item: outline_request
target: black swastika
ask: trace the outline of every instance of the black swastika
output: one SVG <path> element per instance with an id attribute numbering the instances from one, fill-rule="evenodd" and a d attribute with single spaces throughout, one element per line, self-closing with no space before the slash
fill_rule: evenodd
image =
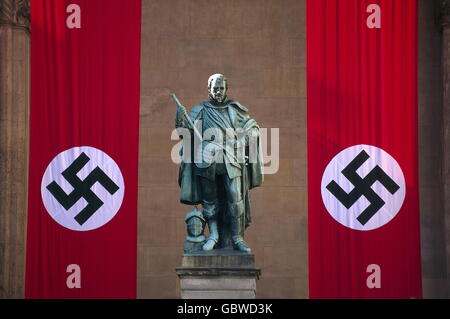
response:
<path id="1" fill-rule="evenodd" d="M 84 209 L 75 216 L 75 220 L 82 226 L 104 203 L 90 188 L 98 181 L 112 196 L 119 188 L 98 166 L 82 181 L 76 174 L 91 160 L 84 152 L 67 168 L 61 174 L 69 183 L 73 187 L 73 191 L 69 194 L 66 194 L 64 190 L 54 181 L 49 184 L 47 188 L 50 192 L 63 207 L 68 211 L 80 198 L 84 198 L 88 204 L 86 205 Z"/>
<path id="2" fill-rule="evenodd" d="M 378 165 L 374 168 L 363 178 L 358 175 L 356 171 L 365 163 L 370 156 L 363 150 L 352 161 L 349 165 L 342 170 L 342 173 L 354 186 L 353 190 L 347 193 L 333 180 L 325 187 L 348 209 L 353 206 L 356 201 L 363 195 L 371 204 L 356 218 L 363 226 L 386 204 L 371 187 L 377 180 L 393 195 L 397 192 L 400 187 L 381 169 Z"/>

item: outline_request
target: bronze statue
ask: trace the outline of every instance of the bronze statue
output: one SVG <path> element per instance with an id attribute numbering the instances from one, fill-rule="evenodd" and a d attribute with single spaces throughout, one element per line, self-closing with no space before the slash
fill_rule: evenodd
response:
<path id="1" fill-rule="evenodd" d="M 181 190 L 180 202 L 189 205 L 201 204 L 203 208 L 202 215 L 209 228 L 209 236 L 203 241 L 202 232 L 196 232 L 197 237 L 192 237 L 192 229 L 198 229 L 202 226 L 201 217 L 196 213 L 190 212 L 187 219 L 188 229 L 193 245 L 185 245 L 185 251 L 221 249 L 234 249 L 246 252 L 251 252 L 244 240 L 244 231 L 251 222 L 249 190 L 263 184 L 263 162 L 261 157 L 259 135 L 259 126 L 248 114 L 248 109 L 236 101 L 227 98 L 228 87 L 227 78 L 221 74 L 214 74 L 208 80 L 209 99 L 194 106 L 188 115 L 185 108 L 178 100 L 174 94 L 172 95 L 177 104 L 177 109 L 175 125 L 177 129 L 189 129 L 191 139 L 197 139 L 197 143 L 183 144 L 182 152 L 186 152 L 190 146 L 190 155 L 182 159 L 179 174 L 179 183 Z"/>

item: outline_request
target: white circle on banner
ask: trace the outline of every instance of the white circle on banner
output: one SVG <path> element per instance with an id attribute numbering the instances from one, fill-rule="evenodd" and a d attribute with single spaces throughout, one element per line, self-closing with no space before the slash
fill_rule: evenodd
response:
<path id="1" fill-rule="evenodd" d="M 405 179 L 402 170 L 396 160 L 386 152 L 380 148 L 368 145 L 356 145 L 343 150 L 333 158 L 327 166 L 323 174 L 321 184 L 321 193 L 323 202 L 329 214 L 339 223 L 354 230 L 367 231 L 376 229 L 388 223 L 396 216 L 403 204 L 406 192 Z"/>
<path id="2" fill-rule="evenodd" d="M 112 220 L 119 210 L 123 201 L 125 188 L 124 180 L 120 169 L 114 160 L 104 152 L 93 147 L 83 146 L 69 149 L 58 154 L 47 167 L 41 182 L 41 194 L 44 205 L 48 213 L 57 223 L 66 228 L 76 231 L 87 231 L 99 228 Z"/>

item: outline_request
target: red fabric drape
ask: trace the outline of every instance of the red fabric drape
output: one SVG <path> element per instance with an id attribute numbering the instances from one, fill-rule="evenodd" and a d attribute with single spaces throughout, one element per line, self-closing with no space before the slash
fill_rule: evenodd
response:
<path id="1" fill-rule="evenodd" d="M 309 289 L 311 298 L 421 298 L 420 238 L 419 231 L 417 118 L 417 0 L 307 0 L 307 9 L 308 160 L 309 242 Z M 391 190 L 397 195 L 403 191 L 405 195 L 397 215 L 388 198 L 395 198 L 378 182 L 372 185 L 372 189 L 383 190 L 384 206 L 385 211 L 380 210 L 364 226 L 349 212 L 356 207 L 361 211 L 369 204 L 364 195 L 360 197 L 361 202 L 348 209 L 331 196 L 324 173 L 338 153 L 349 155 L 340 157 L 336 167 L 330 172 L 346 194 L 355 188 L 363 193 L 362 188 L 350 182 L 341 172 L 364 147 L 367 151 L 376 149 L 368 161 L 382 159 L 379 164 L 382 169 L 400 188 Z M 370 4 L 376 4 L 380 7 L 381 28 L 368 28 L 367 19 L 374 11 L 366 12 Z M 378 265 L 379 287 L 369 287 L 367 281 L 372 282 L 374 272 L 370 265 Z M 371 229 L 366 225 L 375 224 L 385 218 L 389 214 L 396 215 L 382 226 Z M 363 145 L 353 153 L 340 153 L 349 147 Z M 366 172 L 356 171 L 363 179 L 369 170 L 374 167 L 373 162 Z M 397 163 L 403 173 L 405 185 L 401 185 L 401 177 L 397 168 Z M 342 223 L 332 216 L 330 210 L 340 215 Z M 344 225 L 345 223 L 362 228 L 356 229 Z M 329 206 L 325 205 L 324 195 L 329 199 Z M 378 181 L 381 175 L 376 175 Z"/>
<path id="2" fill-rule="evenodd" d="M 141 0 L 126 1 L 118 0 L 31 0 L 31 98 L 29 188 L 26 272 L 26 298 L 136 298 L 137 205 L 137 180 L 139 113 Z M 43 176 L 56 181 L 68 195 L 72 187 L 62 184 L 61 172 L 48 168 L 54 158 L 56 164 L 67 167 L 80 153 L 70 151 L 83 146 L 85 151 L 95 149 L 105 154 L 97 158 L 95 153 L 88 153 L 90 160 L 86 167 L 95 162 L 106 175 L 118 185 L 118 189 L 111 188 L 108 192 L 116 194 L 123 192 L 123 197 L 112 202 L 105 188 L 106 182 L 92 185 L 93 195 L 88 199 L 89 190 L 83 190 L 85 195 L 75 204 L 68 205 L 77 209 L 85 207 L 98 191 L 105 191 L 101 214 L 98 210 L 76 231 L 56 222 L 57 217 L 75 223 L 69 210 L 56 202 L 47 188 L 48 184 Z M 90 230 L 85 230 L 92 218 L 102 220 L 102 214 L 108 215 L 115 205 L 118 210 L 113 218 L 100 227 Z M 67 9 L 70 4 L 77 4 L 80 10 L 81 28 L 68 28 L 67 19 L 76 11 Z M 76 265 L 80 267 L 81 288 L 67 286 L 67 278 L 75 272 L 68 265 Z M 90 169 L 76 177 L 86 183 Z M 56 159 L 57 155 L 68 150 L 68 160 Z M 58 210 L 52 218 L 48 207 Z M 74 190 L 81 191 L 81 187 L 72 184 Z M 96 174 L 94 180 L 100 177 Z"/>

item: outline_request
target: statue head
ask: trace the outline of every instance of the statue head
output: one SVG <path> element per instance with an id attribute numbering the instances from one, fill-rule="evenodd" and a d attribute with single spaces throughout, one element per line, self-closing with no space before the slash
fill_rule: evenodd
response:
<path id="1" fill-rule="evenodd" d="M 214 74 L 209 77 L 208 82 L 208 90 L 210 99 L 216 102 L 221 103 L 225 101 L 227 96 L 226 94 L 228 89 L 227 84 L 227 79 L 224 75 L 220 74 Z"/>

